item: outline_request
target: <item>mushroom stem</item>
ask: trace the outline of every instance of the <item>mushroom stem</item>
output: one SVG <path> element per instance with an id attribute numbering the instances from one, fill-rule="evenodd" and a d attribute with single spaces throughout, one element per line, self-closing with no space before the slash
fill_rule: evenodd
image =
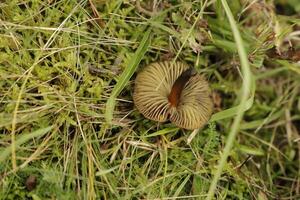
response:
<path id="1" fill-rule="evenodd" d="M 189 68 L 180 75 L 176 80 L 173 85 L 170 93 L 168 97 L 168 100 L 172 108 L 173 107 L 177 107 L 180 101 L 181 94 L 186 84 L 189 80 L 195 73 L 196 72 L 192 69 L 194 68 Z"/>

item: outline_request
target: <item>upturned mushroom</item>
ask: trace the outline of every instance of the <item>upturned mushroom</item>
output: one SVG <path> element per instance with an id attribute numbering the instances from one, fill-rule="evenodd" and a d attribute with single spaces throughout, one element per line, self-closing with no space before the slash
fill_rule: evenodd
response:
<path id="1" fill-rule="evenodd" d="M 210 96 L 211 93 L 207 82 L 203 77 L 185 64 L 180 62 L 157 62 L 149 65 L 136 76 L 135 85 L 133 96 L 134 103 L 138 110 L 147 118 L 155 121 L 162 122 L 169 120 L 179 127 L 190 130 L 203 127 L 207 122 L 212 114 L 213 106 L 212 100 Z"/>

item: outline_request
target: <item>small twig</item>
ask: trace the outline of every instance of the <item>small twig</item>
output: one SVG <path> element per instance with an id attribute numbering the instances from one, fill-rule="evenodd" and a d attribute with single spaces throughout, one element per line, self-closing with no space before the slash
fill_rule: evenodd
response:
<path id="1" fill-rule="evenodd" d="M 252 160 L 252 157 L 254 156 L 248 155 L 246 159 L 240 164 L 233 169 L 239 169 L 243 167 L 251 158 Z"/>
<path id="2" fill-rule="evenodd" d="M 89 3 L 94 15 L 96 19 L 97 24 L 102 28 L 106 27 L 105 26 L 105 23 L 104 22 L 101 18 L 99 13 L 96 7 L 92 1 L 93 0 L 89 0 Z"/>
<path id="3" fill-rule="evenodd" d="M 193 131 L 190 135 L 187 140 L 187 144 L 189 145 L 192 141 L 193 139 L 199 131 L 201 129 L 197 129 L 193 130 Z"/>

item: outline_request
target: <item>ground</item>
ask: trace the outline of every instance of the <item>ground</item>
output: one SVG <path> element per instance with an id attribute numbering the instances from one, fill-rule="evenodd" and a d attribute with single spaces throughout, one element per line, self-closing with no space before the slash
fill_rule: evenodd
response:
<path id="1" fill-rule="evenodd" d="M 192 1 L 170 0 L 122 0 L 64 0 L 23 0 L 9 0 L 0 2 L 0 199 L 206 199 L 300 199 L 300 14 L 300 2 L 296 0 L 228 0 L 229 8 L 225 0 L 198 0 Z M 200 130 L 190 131 L 178 128 L 170 122 L 160 123 L 145 118 L 135 107 L 132 100 L 135 75 L 148 64 L 156 61 L 182 61 L 206 77 L 212 91 L 214 113 L 208 123 Z"/>

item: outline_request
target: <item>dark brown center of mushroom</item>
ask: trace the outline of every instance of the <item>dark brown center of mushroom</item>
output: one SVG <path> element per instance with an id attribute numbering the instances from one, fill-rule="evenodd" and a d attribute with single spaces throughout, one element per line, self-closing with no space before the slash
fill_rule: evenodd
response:
<path id="1" fill-rule="evenodd" d="M 171 107 L 177 107 L 180 101 L 181 94 L 186 84 L 189 80 L 195 73 L 193 69 L 194 68 L 189 68 L 180 75 L 176 80 L 173 85 L 170 93 L 168 97 L 168 100 L 171 105 Z"/>

